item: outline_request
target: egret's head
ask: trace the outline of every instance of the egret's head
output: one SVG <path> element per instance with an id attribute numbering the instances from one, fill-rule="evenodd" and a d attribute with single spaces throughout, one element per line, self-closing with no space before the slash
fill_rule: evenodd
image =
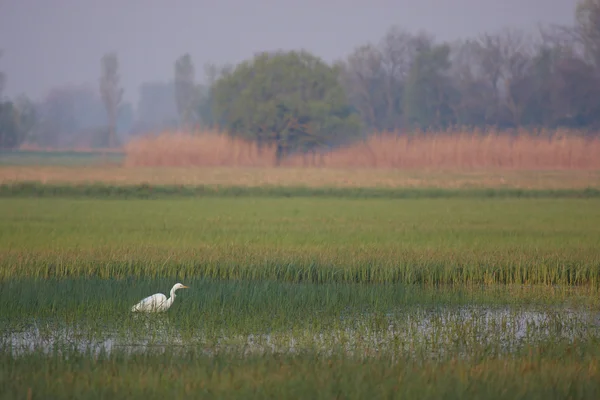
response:
<path id="1" fill-rule="evenodd" d="M 188 288 L 190 288 L 180 283 L 178 283 L 172 288 L 175 290 Z"/>

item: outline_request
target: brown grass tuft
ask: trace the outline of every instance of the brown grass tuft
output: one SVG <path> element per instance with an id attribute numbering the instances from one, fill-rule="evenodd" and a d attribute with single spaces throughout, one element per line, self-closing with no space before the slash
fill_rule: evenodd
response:
<path id="1" fill-rule="evenodd" d="M 600 138 L 584 136 L 578 132 L 563 130 L 535 133 L 522 130 L 514 133 L 495 131 L 452 131 L 436 133 L 399 135 L 390 132 L 375 134 L 363 141 L 325 153 L 294 155 L 285 160 L 281 165 L 292 167 L 368 168 L 437 169 L 477 169 L 482 168 L 536 170 L 559 169 L 600 169 Z M 146 136 L 134 139 L 125 146 L 126 166 L 222 166 L 267 167 L 275 165 L 275 150 L 273 146 L 264 148 L 260 151 L 254 143 L 215 132 L 200 132 L 194 135 L 178 133 L 165 133 L 155 136 Z"/>

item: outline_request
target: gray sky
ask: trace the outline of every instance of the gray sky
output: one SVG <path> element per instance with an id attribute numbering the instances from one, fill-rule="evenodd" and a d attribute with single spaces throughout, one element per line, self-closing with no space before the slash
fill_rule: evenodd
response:
<path id="1" fill-rule="evenodd" d="M 572 23 L 577 0 L 308 0 L 301 1 L 275 0 L 35 0 L 0 0 L 0 47 L 3 51 L 0 68 L 8 77 L 5 94 L 13 96 L 22 92 L 35 99 L 43 96 L 52 86 L 70 83 L 98 86 L 101 55 L 115 49 L 120 57 L 122 82 L 127 100 L 137 101 L 139 84 L 149 80 L 166 80 L 172 78 L 174 59 L 188 51 L 195 62 L 198 77 L 202 78 L 202 67 L 205 62 L 237 62 L 250 57 L 257 51 L 304 48 L 329 61 L 343 57 L 358 45 L 379 40 L 394 23 L 410 31 L 426 30 L 442 41 L 471 36 L 485 31 L 491 32 L 504 27 L 529 28 L 540 22 Z"/>

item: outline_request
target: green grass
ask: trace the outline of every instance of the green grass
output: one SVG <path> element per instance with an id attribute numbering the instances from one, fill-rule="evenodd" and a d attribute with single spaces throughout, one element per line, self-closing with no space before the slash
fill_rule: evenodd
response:
<path id="1" fill-rule="evenodd" d="M 151 199 L 63 196 L 53 197 L 4 196 L 0 206 L 0 399 L 25 398 L 356 398 L 509 398 L 513 399 L 596 398 L 600 395 L 600 324 L 598 318 L 600 278 L 600 200 L 593 198 L 530 198 L 470 196 L 437 198 L 371 198 L 232 196 L 168 197 Z M 174 306 L 164 315 L 134 315 L 129 308 L 143 297 L 158 292 L 167 293 L 178 280 L 192 288 L 179 291 Z"/>
<path id="2" fill-rule="evenodd" d="M 71 277 L 84 276 L 108 278 L 144 277 L 180 279 L 189 278 L 275 280 L 291 282 L 333 282 L 429 284 L 536 284 L 585 285 L 597 288 L 600 283 L 600 202 L 595 199 L 446 199 L 394 200 L 229 198 L 214 198 L 146 200 L 28 199 L 0 199 L 0 279 L 19 277 Z"/>
<path id="3" fill-rule="evenodd" d="M 35 197 L 40 198 L 60 197 L 65 198 L 153 199 L 213 197 L 222 198 L 231 197 L 310 198 L 379 199 L 473 198 L 487 199 L 492 198 L 600 198 L 600 190 L 595 188 L 577 189 L 532 189 L 510 188 L 478 188 L 460 189 L 438 188 L 370 188 L 348 187 L 270 186 L 179 185 L 153 185 L 146 183 L 141 184 L 117 185 L 101 183 L 69 184 L 47 184 L 23 181 L 15 183 L 5 183 L 0 185 L 0 197 L 9 198 Z"/>
<path id="4" fill-rule="evenodd" d="M 512 287 L 453 287 L 431 288 L 415 285 L 387 284 L 372 285 L 356 284 L 300 284 L 273 282 L 223 281 L 191 278 L 181 281 L 191 288 L 178 290 L 176 301 L 167 315 L 172 316 L 172 323 L 192 326 L 196 329 L 213 325 L 215 330 L 247 328 L 250 320 L 256 322 L 255 328 L 261 329 L 268 324 L 270 330 L 284 331 L 290 328 L 321 325 L 325 326 L 344 315 L 358 316 L 391 314 L 419 309 L 432 311 L 439 308 L 457 310 L 463 307 L 477 306 L 500 309 L 508 307 L 515 309 L 549 307 L 561 310 L 567 306 L 575 310 L 592 309 L 600 305 L 600 301 L 590 289 L 561 287 L 553 288 L 516 286 Z M 0 319 L 4 329 L 14 324 L 40 319 L 60 318 L 67 321 L 94 320 L 103 324 L 122 323 L 129 320 L 131 306 L 147 295 L 159 292 L 167 294 L 175 282 L 169 279 L 127 279 L 119 280 L 78 278 L 74 279 L 13 279 L 0 284 L 0 303 L 3 309 Z"/>
<path id="5" fill-rule="evenodd" d="M 303 399 L 381 399 L 396 398 L 419 399 L 559 399 L 597 399 L 600 395 L 600 371 L 597 342 L 585 345 L 539 346 L 512 358 L 488 358 L 476 360 L 453 359 L 419 362 L 389 359 L 359 360 L 338 355 L 323 357 L 310 355 L 292 356 L 260 356 L 237 359 L 226 357 L 211 358 L 198 356 L 192 352 L 184 354 L 168 352 L 161 355 L 141 355 L 125 357 L 121 355 L 97 356 L 72 352 L 54 354 L 40 362 L 40 355 L 36 354 L 16 359 L 8 355 L 0 355 L 0 363 L 11 367 L 0 372 L 0 399 L 27 398 L 28 391 L 32 398 L 141 399 L 187 398 L 220 399 L 282 399 L 286 398 Z"/>
<path id="6" fill-rule="evenodd" d="M 128 308 L 143 296 L 170 288 L 172 282 L 165 280 L 52 279 L 48 280 L 14 279 L 0 285 L 0 362 L 9 368 L 0 368 L 0 398 L 23 397 L 29 389 L 35 398 L 70 398 L 194 396 L 228 398 L 284 397 L 307 398 L 384 398 L 390 394 L 426 398 L 450 397 L 535 398 L 570 395 L 574 398 L 594 398 L 600 388 L 598 348 L 600 333 L 594 312 L 596 296 L 579 290 L 538 288 L 428 288 L 411 285 L 290 284 L 273 282 L 225 282 L 190 280 L 191 289 L 181 292 L 169 313 L 154 315 L 132 315 Z M 29 332 L 23 343 L 33 346 L 25 351 L 19 342 L 6 340 Z M 110 338 L 112 347 L 101 345 Z"/>
<path id="7" fill-rule="evenodd" d="M 19 166 L 26 165 L 49 166 L 83 166 L 103 164 L 109 163 L 114 164 L 121 164 L 124 158 L 124 154 L 118 153 L 108 153 L 105 155 L 99 151 L 25 151 L 0 151 L 0 166 Z"/>

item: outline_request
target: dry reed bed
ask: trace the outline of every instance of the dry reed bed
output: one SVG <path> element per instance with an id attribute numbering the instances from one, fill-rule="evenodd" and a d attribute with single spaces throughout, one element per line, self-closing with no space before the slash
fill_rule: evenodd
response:
<path id="1" fill-rule="evenodd" d="M 498 131 L 478 132 L 463 132 L 455 131 L 435 133 L 399 135 L 392 133 L 375 134 L 363 141 L 325 153 L 300 155 L 294 155 L 284 160 L 283 166 L 296 167 L 361 168 L 445 169 L 450 168 L 471 169 L 480 168 L 533 170 L 548 169 L 569 169 L 584 170 L 600 169 L 600 137 L 585 137 L 578 132 L 564 131 L 543 132 L 536 134 L 523 130 L 512 134 Z M 125 166 L 217 166 L 270 167 L 275 165 L 275 148 L 270 145 L 259 150 L 255 143 L 216 132 L 199 132 L 193 135 L 174 132 L 136 138 L 125 146 Z"/>

